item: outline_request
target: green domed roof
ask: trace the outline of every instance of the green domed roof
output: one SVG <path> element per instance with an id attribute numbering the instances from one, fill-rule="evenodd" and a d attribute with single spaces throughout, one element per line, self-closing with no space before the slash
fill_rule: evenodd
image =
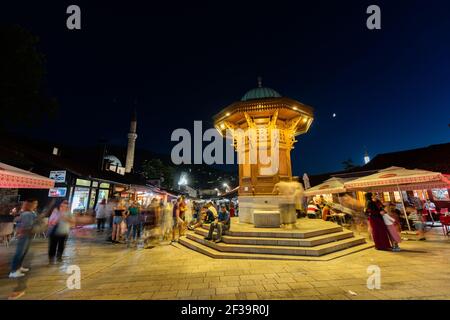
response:
<path id="1" fill-rule="evenodd" d="M 258 83 L 258 87 L 251 90 L 246 93 L 241 99 L 241 101 L 245 101 L 257 99 L 272 98 L 281 97 L 281 95 L 276 91 L 270 88 L 266 87 L 262 87 L 262 79 L 263 78 L 259 77 L 257 79 Z"/>
<path id="2" fill-rule="evenodd" d="M 256 99 L 270 98 L 281 97 L 281 96 L 278 92 L 273 89 L 265 87 L 257 87 L 247 92 L 241 99 L 241 101 L 246 101 Z"/>

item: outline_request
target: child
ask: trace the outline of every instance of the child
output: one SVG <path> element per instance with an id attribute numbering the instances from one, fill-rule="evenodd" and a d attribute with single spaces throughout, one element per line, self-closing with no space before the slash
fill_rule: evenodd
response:
<path id="1" fill-rule="evenodd" d="M 396 225 L 397 222 L 395 218 L 390 215 L 390 214 L 383 210 L 379 212 L 383 215 L 382 216 L 385 224 L 388 230 L 389 236 L 392 242 L 393 247 L 392 251 L 396 252 L 400 251 L 400 246 L 397 244 L 401 242 L 401 238 L 397 228 Z"/>

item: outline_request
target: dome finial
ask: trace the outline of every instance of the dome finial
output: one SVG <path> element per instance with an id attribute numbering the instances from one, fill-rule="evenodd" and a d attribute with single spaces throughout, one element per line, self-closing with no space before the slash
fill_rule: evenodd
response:
<path id="1" fill-rule="evenodd" d="M 258 87 L 261 88 L 262 86 L 262 78 L 263 77 L 259 76 L 257 78 Z"/>

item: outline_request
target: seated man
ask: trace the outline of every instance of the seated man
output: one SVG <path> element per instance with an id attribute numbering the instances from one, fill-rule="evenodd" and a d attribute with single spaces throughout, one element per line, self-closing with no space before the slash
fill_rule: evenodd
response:
<path id="1" fill-rule="evenodd" d="M 414 225 L 414 227 L 418 234 L 419 238 L 419 240 L 426 240 L 425 235 L 424 237 L 425 228 L 425 224 L 423 223 L 423 219 L 421 214 L 416 210 L 414 210 L 408 215 L 408 219 L 412 221 Z"/>
<path id="2" fill-rule="evenodd" d="M 313 200 L 310 200 L 310 201 L 307 208 L 307 217 L 311 219 L 315 219 L 317 216 L 317 212 L 318 214 L 319 209 L 316 205 Z"/>
<path id="3" fill-rule="evenodd" d="M 189 230 L 193 230 L 197 228 L 202 226 L 203 224 L 207 222 L 207 207 L 205 206 L 203 207 L 202 207 L 198 216 L 196 220 L 194 220 L 189 224 L 188 228 Z"/>
<path id="4" fill-rule="evenodd" d="M 332 213 L 329 205 L 326 203 L 323 208 L 322 211 L 322 219 L 325 221 L 329 220 L 331 217 L 331 213 Z"/>
<path id="5" fill-rule="evenodd" d="M 230 217 L 229 213 L 228 213 L 225 205 L 221 205 L 221 210 L 217 218 L 214 222 L 212 222 L 210 226 L 208 236 L 204 238 L 207 240 L 213 240 L 213 234 L 215 227 L 217 230 L 217 237 L 215 241 L 217 243 L 221 242 L 222 240 L 222 235 L 223 231 L 229 230 L 230 226 Z"/>
<path id="6" fill-rule="evenodd" d="M 205 223 L 211 223 L 215 221 L 216 220 L 218 216 L 217 211 L 212 202 L 211 202 L 206 205 L 206 215 L 207 215 Z"/>

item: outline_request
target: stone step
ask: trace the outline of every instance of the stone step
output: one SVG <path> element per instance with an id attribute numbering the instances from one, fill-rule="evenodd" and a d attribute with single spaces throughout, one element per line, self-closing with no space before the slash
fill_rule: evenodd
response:
<path id="1" fill-rule="evenodd" d="M 287 238 L 304 239 L 318 236 L 333 233 L 340 232 L 344 229 L 342 227 L 333 223 L 325 222 L 326 227 L 321 227 L 316 229 L 306 230 L 289 230 L 277 228 L 273 228 L 272 230 L 258 229 L 251 230 L 253 229 L 245 230 L 234 230 L 232 223 L 231 230 L 227 231 L 227 235 L 235 237 L 251 237 L 274 238 Z M 202 228 L 209 231 L 209 225 L 203 225 Z"/>
<path id="2" fill-rule="evenodd" d="M 255 237 L 242 237 L 232 236 L 227 233 L 227 234 L 223 236 L 223 242 L 229 244 L 261 245 L 272 246 L 282 246 L 305 247 L 312 247 L 344 239 L 353 237 L 353 232 L 348 230 L 343 230 L 338 232 L 321 235 L 304 239 L 296 238 L 295 239 L 289 238 L 277 238 Z M 201 228 L 196 228 L 195 233 L 200 235 L 204 237 L 208 235 L 208 230 Z"/>
<path id="3" fill-rule="evenodd" d="M 191 240 L 186 237 L 181 237 L 178 243 L 192 250 L 216 259 L 246 259 L 269 260 L 278 260 L 301 261 L 328 261 L 374 247 L 372 243 L 365 243 L 351 247 L 328 254 L 321 256 L 303 256 L 287 255 L 265 254 L 221 252 L 193 240 Z"/>
<path id="4" fill-rule="evenodd" d="M 211 241 L 205 240 L 203 236 L 195 233 L 187 233 L 187 238 L 214 249 L 223 252 L 243 253 L 264 254 L 291 255 L 302 256 L 320 256 L 365 243 L 365 238 L 361 237 L 354 237 L 319 245 L 312 247 L 273 246 L 261 245 L 248 245 L 238 244 L 216 243 Z"/>

